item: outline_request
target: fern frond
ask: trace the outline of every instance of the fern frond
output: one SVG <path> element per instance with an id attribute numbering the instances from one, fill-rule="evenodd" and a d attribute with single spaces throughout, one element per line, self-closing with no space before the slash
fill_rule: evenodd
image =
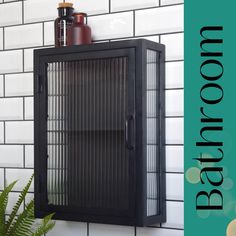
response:
<path id="1" fill-rule="evenodd" d="M 45 234 L 51 230 L 55 225 L 55 224 L 56 223 L 51 221 L 53 216 L 54 216 L 54 213 L 49 215 L 45 217 L 44 217 L 41 224 L 38 228 L 32 235 L 33 236 L 41 236 Z"/>
<path id="2" fill-rule="evenodd" d="M 7 206 L 9 193 L 12 189 L 16 183 L 18 181 L 15 181 L 12 183 L 4 189 L 4 190 L 0 195 L 0 235 L 6 235 L 6 231 L 5 218 L 6 208 Z"/>
<path id="3" fill-rule="evenodd" d="M 26 206 L 24 211 L 15 219 L 8 231 L 6 235 L 7 236 L 25 236 L 32 235 L 29 233 L 31 233 L 30 229 L 35 220 L 34 215 L 34 200 L 31 200 Z"/>
<path id="4" fill-rule="evenodd" d="M 12 223 L 14 219 L 15 218 L 18 211 L 26 196 L 31 185 L 34 175 L 32 175 L 27 184 L 21 193 L 19 197 L 17 202 L 13 208 L 13 209 L 6 224 L 6 233 L 9 230 L 10 226 Z"/>

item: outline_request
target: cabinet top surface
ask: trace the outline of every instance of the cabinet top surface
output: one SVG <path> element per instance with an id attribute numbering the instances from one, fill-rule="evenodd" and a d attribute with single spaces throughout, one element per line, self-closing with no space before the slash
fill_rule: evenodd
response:
<path id="1" fill-rule="evenodd" d="M 91 51 L 111 50 L 116 49 L 135 48 L 140 50 L 145 49 L 151 49 L 163 52 L 165 50 L 165 46 L 162 44 L 157 43 L 149 40 L 143 39 L 136 39 L 134 40 L 126 40 L 110 42 L 100 43 L 96 43 L 84 45 L 80 45 L 70 46 L 58 48 L 52 47 L 53 48 L 38 49 L 34 50 L 34 55 L 37 56 L 51 55 L 58 54 L 76 53 L 90 51 Z"/>

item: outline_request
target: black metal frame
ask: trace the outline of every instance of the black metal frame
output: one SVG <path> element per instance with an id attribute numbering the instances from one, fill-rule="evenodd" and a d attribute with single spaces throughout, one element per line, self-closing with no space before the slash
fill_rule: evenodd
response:
<path id="1" fill-rule="evenodd" d="M 127 225 L 145 226 L 166 221 L 166 196 L 165 191 L 166 187 L 165 172 L 165 75 L 165 46 L 144 39 L 132 40 L 76 46 L 60 48 L 51 48 L 36 50 L 34 52 L 34 104 L 35 124 L 34 129 L 35 151 L 35 215 L 40 218 L 51 212 L 56 211 L 55 219 L 72 220 L 90 222 L 118 224 Z M 128 56 L 129 77 L 128 82 L 129 93 L 127 114 L 135 119 L 134 138 L 135 136 L 135 148 L 129 152 L 133 161 L 133 173 L 129 174 L 133 176 L 133 182 L 131 186 L 130 198 L 133 203 L 133 208 L 128 215 L 121 217 L 107 214 L 97 215 L 92 212 L 78 212 L 72 209 L 65 209 L 59 206 L 51 208 L 47 205 L 47 154 L 46 149 L 47 143 L 45 131 L 46 131 L 47 119 L 46 105 L 47 101 L 46 86 L 46 67 L 48 62 L 63 61 L 69 61 L 89 58 L 102 58 L 111 57 Z M 158 74 L 160 87 L 159 91 L 157 109 L 160 115 L 160 119 L 158 119 L 160 130 L 159 129 L 160 161 L 160 202 L 161 210 L 160 215 L 151 216 L 147 217 L 146 197 L 147 193 L 146 174 L 146 169 L 147 165 L 145 156 L 146 154 L 146 118 L 145 114 L 146 108 L 146 77 L 147 72 L 145 66 L 147 57 L 146 53 L 147 49 L 158 51 L 159 57 Z"/>

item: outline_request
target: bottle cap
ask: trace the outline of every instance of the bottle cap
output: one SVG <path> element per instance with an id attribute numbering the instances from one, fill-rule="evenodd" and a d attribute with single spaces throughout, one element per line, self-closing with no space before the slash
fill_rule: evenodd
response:
<path id="1" fill-rule="evenodd" d="M 65 2 L 61 3 L 59 3 L 59 8 L 73 8 L 73 3 Z"/>

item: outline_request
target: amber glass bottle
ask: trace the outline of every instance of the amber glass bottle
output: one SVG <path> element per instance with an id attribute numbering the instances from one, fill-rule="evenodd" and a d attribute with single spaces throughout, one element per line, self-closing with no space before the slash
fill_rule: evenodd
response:
<path id="1" fill-rule="evenodd" d="M 66 3 L 59 3 L 58 12 L 59 16 L 55 21 L 55 46 L 58 47 L 68 46 L 72 45 L 72 31 L 74 19 L 73 14 L 73 9 L 74 11 L 73 4 L 71 3 L 64 2 Z"/>
<path id="2" fill-rule="evenodd" d="M 74 16 L 73 33 L 72 41 L 73 45 L 88 44 L 90 44 L 92 40 L 91 37 L 91 28 L 86 24 L 85 23 L 85 17 L 88 15 L 85 13 L 74 13 L 73 16 Z"/>

